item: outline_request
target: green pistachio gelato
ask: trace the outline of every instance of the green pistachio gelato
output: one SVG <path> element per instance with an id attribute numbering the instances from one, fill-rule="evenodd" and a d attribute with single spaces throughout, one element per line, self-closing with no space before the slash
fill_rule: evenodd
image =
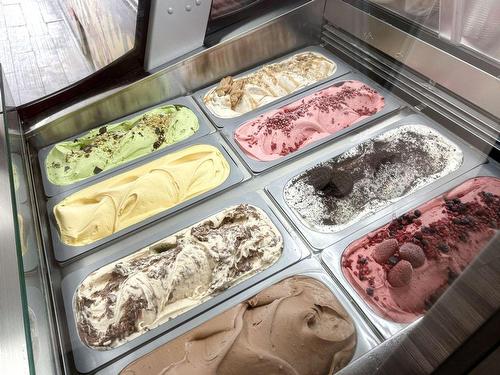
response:
<path id="1" fill-rule="evenodd" d="M 169 105 L 155 109 L 136 117 L 119 123 L 107 125 L 93 130 L 78 139 L 62 142 L 55 145 L 48 154 L 45 164 L 49 181 L 57 185 L 68 185 L 87 178 L 101 172 L 115 167 L 187 138 L 195 133 L 199 128 L 198 117 L 187 107 L 176 105 Z"/>

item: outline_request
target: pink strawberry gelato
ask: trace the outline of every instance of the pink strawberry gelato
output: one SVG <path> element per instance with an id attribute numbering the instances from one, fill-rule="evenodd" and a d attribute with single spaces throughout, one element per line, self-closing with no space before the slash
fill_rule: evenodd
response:
<path id="1" fill-rule="evenodd" d="M 269 112 L 240 126 L 236 131 L 234 136 L 236 141 L 248 156 L 259 161 L 268 161 L 278 159 L 296 151 L 314 142 L 337 132 L 380 111 L 384 106 L 384 98 L 376 91 L 362 82 L 352 80 L 340 82 L 281 108 Z"/>
<path id="2" fill-rule="evenodd" d="M 493 237 L 500 227 L 500 179 L 492 177 L 478 177 L 467 181 L 440 197 L 432 200 L 351 244 L 345 251 L 342 257 L 343 274 L 372 308 L 384 318 L 401 323 L 409 323 L 415 320 L 433 305 L 446 289 Z"/>

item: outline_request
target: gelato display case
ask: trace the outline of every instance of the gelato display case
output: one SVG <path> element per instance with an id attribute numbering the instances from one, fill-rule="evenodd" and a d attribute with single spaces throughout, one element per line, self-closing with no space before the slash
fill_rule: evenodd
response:
<path id="1" fill-rule="evenodd" d="M 117 87 L 94 85 L 90 94 L 79 88 L 15 108 L 6 80 L 1 76 L 0 152 L 2 223 L 0 277 L 0 372 L 8 374 L 334 374 L 395 373 L 428 374 L 497 373 L 500 318 L 500 105 L 499 37 L 500 7 L 496 1 L 409 1 L 314 0 L 288 1 L 195 1 L 176 2 L 138 1 L 143 38 L 142 69 L 128 73 Z M 156 51 L 154 68 L 147 67 L 152 45 L 169 51 Z M 185 43 L 168 44 L 172 35 L 179 35 L 187 28 Z M 115 60 L 116 71 L 127 69 Z"/>

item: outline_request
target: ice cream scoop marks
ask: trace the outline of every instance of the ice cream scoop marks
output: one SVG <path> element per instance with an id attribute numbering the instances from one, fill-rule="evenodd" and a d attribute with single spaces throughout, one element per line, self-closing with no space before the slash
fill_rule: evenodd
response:
<path id="1" fill-rule="evenodd" d="M 100 173 L 149 154 L 156 150 L 178 142 L 192 135 L 198 131 L 200 125 L 197 117 L 193 111 L 186 107 L 178 105 L 167 105 L 153 110 L 128 120 L 99 127 L 78 138 L 58 143 L 50 149 L 44 164 L 48 180 L 55 185 L 69 185 L 96 175 Z"/>
<path id="2" fill-rule="evenodd" d="M 382 110 L 384 106 L 384 98 L 375 90 L 359 81 L 347 80 L 332 85 L 285 106 L 260 116 L 256 119 L 245 123 L 236 129 L 234 137 L 238 144 L 249 157 L 258 161 L 270 161 L 278 159 L 297 151 L 314 142 L 328 137 Z"/>
<path id="3" fill-rule="evenodd" d="M 80 246 L 90 244 L 110 236 L 118 231 L 129 227 L 221 185 L 230 176 L 230 165 L 219 149 L 211 145 L 201 144 L 185 148 L 81 190 L 67 197 L 55 206 L 53 210 L 59 230 L 61 241 L 70 246 Z"/>
<path id="4" fill-rule="evenodd" d="M 321 282 L 312 277 L 296 275 L 282 280 L 258 293 L 249 299 L 225 311 L 188 332 L 159 347 L 127 366 L 120 374 L 143 373 L 147 370 L 154 373 L 190 375 L 201 372 L 212 375 L 255 374 L 275 374 L 280 373 L 308 375 L 317 374 L 331 374 L 345 367 L 353 357 L 357 341 L 357 332 L 352 319 L 330 289 Z"/>
<path id="5" fill-rule="evenodd" d="M 107 265 L 89 275 L 78 288 L 74 300 L 76 322 L 81 340 L 91 348 L 103 350 L 119 346 L 133 339 L 213 297 L 239 282 L 272 265 L 280 258 L 283 248 L 283 240 L 281 234 L 264 212 L 252 205 L 240 205 L 228 209 L 116 262 Z"/>

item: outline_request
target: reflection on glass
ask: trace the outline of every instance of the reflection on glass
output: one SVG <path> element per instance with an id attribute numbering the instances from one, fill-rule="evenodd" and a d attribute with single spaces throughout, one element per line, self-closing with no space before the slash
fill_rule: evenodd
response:
<path id="1" fill-rule="evenodd" d="M 108 65 L 131 50 L 134 46 L 135 38 L 137 14 L 138 0 L 61 0 L 62 8 L 70 22 L 70 24 L 83 52 L 93 65 L 95 69 L 99 69 Z"/>
<path id="2" fill-rule="evenodd" d="M 14 106 L 13 99 L 9 89 L 6 85 L 4 89 L 5 94 L 4 98 L 6 107 L 4 117 L 9 146 L 14 195 L 15 212 L 14 221 L 19 237 L 18 248 L 11 251 L 17 251 L 23 264 L 23 271 L 20 275 L 20 281 L 25 290 L 27 306 L 24 306 L 25 329 L 27 342 L 27 347 L 30 352 L 28 358 L 30 369 L 34 369 L 37 374 L 50 374 L 55 373 L 54 368 L 55 361 L 52 350 L 53 347 L 47 308 L 43 294 L 43 284 L 39 260 L 38 245 L 36 233 L 33 207 L 29 196 L 28 175 L 23 157 L 24 152 L 19 119 L 16 111 L 12 110 Z"/>
<path id="3" fill-rule="evenodd" d="M 38 272 L 25 275 L 26 288 L 26 292 L 28 303 L 28 309 L 31 339 L 32 353 L 35 370 L 37 374 L 55 374 L 54 361 L 51 351 L 52 346 L 51 342 L 49 322 L 45 304 L 42 293 L 39 286 L 39 277 Z"/>
<path id="4" fill-rule="evenodd" d="M 379 5 L 403 17 L 413 21 L 420 25 L 425 26 L 439 33 L 440 38 L 448 41 L 452 44 L 462 46 L 480 53 L 485 56 L 500 62 L 500 44 L 498 40 L 500 36 L 500 0 L 471 0 L 467 1 L 459 0 L 368 0 Z"/>
<path id="5" fill-rule="evenodd" d="M 404 17 L 412 20 L 422 25 L 430 28 L 433 30 L 437 31 L 439 27 L 439 8 L 440 2 L 437 0 L 369 0 L 372 2 L 380 5 Z"/>

